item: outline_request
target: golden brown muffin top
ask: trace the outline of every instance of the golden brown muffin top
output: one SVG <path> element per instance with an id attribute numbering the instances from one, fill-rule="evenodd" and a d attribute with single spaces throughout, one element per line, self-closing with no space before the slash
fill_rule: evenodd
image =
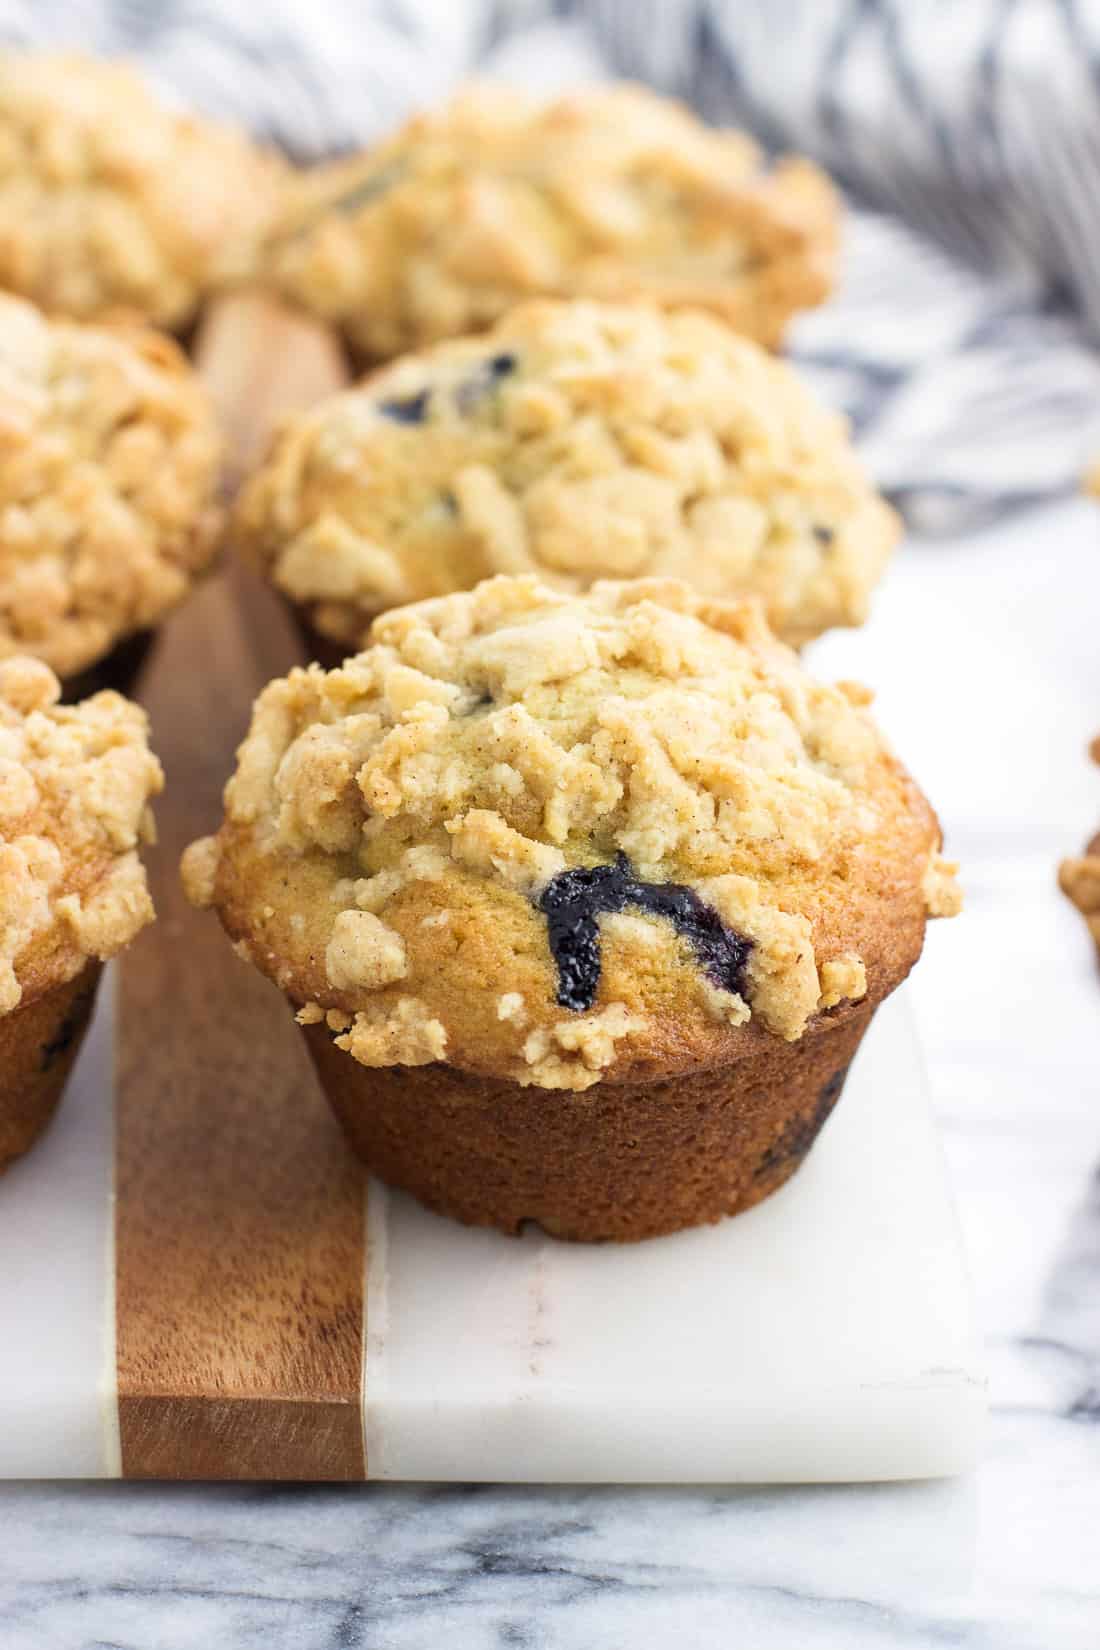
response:
<path id="1" fill-rule="evenodd" d="M 107 959 L 125 946 L 154 915 L 137 844 L 154 839 L 149 800 L 163 788 L 162 768 L 147 746 L 147 722 L 143 710 L 113 692 L 102 692 L 75 706 L 59 706 L 59 682 L 46 665 L 29 657 L 0 660 L 0 1015 L 76 975 L 89 958 Z"/>
<path id="2" fill-rule="evenodd" d="M 168 328 L 183 326 L 207 291 L 248 275 L 279 202 L 284 166 L 232 128 L 185 115 L 163 104 L 128 64 L 69 54 L 30 54 L 9 50 L 0 55 L 0 286 L 19 292 L 54 312 L 93 319 L 121 306 Z"/>
<path id="3" fill-rule="evenodd" d="M 895 984 L 919 953 L 926 909 L 951 911 L 958 900 L 934 816 L 865 713 L 862 689 L 818 685 L 768 629 L 756 602 L 710 603 L 677 582 L 600 583 L 584 596 L 562 596 L 526 578 L 499 577 L 467 592 L 395 610 L 374 623 L 370 647 L 336 671 L 296 670 L 261 693 L 225 795 L 225 824 L 186 853 L 183 879 L 194 902 L 216 906 L 237 947 L 366 1066 L 436 1061 L 552 1088 L 585 1088 L 602 1077 L 720 1063 L 745 1035 L 798 1039 L 812 1015 Z"/>
<path id="4" fill-rule="evenodd" d="M 443 110 L 420 115 L 367 153 L 306 173 L 289 190 L 287 211 L 271 247 L 270 274 L 286 293 L 343 326 L 364 355 L 382 359 L 433 340 L 481 329 L 521 299 L 542 295 L 624 299 L 648 296 L 669 307 L 708 307 L 769 347 L 777 344 L 792 313 L 821 301 L 832 287 L 838 205 L 825 175 L 807 161 L 792 159 L 769 166 L 744 133 L 708 128 L 685 107 L 637 86 L 595 87 L 549 102 L 499 87 L 472 87 Z"/>
<path id="5" fill-rule="evenodd" d="M 712 317 L 694 312 L 541 300 L 511 312 L 487 335 L 443 344 L 400 361 L 287 421 L 238 505 L 234 530 L 288 597 L 309 608 L 314 626 L 341 644 L 359 644 L 371 616 L 389 606 L 472 586 L 491 574 L 534 571 L 559 590 L 582 591 L 598 577 L 675 576 L 709 595 L 759 594 L 775 630 L 797 645 L 833 625 L 861 623 L 898 533 L 897 517 L 868 484 L 839 416 L 824 409 L 786 366 Z"/>
<path id="6" fill-rule="evenodd" d="M 47 320 L 30 304 L 0 294 L 0 656 L 31 652 L 67 678 L 104 656 L 119 639 L 158 620 L 183 597 L 214 554 L 222 522 L 215 500 L 222 446 L 212 408 L 198 379 L 173 340 L 138 325 L 95 327 Z"/>

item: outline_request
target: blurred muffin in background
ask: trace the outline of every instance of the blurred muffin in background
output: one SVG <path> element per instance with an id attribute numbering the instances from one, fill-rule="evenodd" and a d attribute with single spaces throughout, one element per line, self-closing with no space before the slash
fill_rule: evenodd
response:
<path id="1" fill-rule="evenodd" d="M 241 492 L 233 532 L 306 621 L 314 654 L 330 664 L 358 646 L 371 618 L 386 607 L 466 588 L 493 574 L 535 572 L 556 589 L 578 593 L 600 577 L 676 576 L 708 595 L 758 594 L 777 633 L 797 645 L 832 626 L 860 624 L 898 534 L 898 519 L 871 487 L 849 443 L 844 421 L 818 403 L 789 368 L 709 314 L 545 299 L 514 309 L 487 334 L 445 343 L 382 368 L 360 385 L 286 421 L 265 463 Z"/>
<path id="2" fill-rule="evenodd" d="M 703 306 L 768 347 L 777 346 L 794 311 L 822 302 L 832 287 L 838 206 L 826 176 L 807 160 L 787 159 L 770 166 L 747 135 L 706 127 L 686 108 L 641 88 L 621 85 L 584 91 L 549 103 L 497 87 L 472 88 L 442 111 L 421 115 L 367 153 L 306 173 L 290 191 L 287 214 L 273 244 L 269 269 L 283 292 L 340 325 L 362 356 L 380 360 L 431 341 L 483 329 L 517 301 L 540 295 L 621 300 L 647 296 L 666 306 Z"/>
<path id="3" fill-rule="evenodd" d="M 184 328 L 207 292 L 247 276 L 278 202 L 284 166 L 234 129 L 183 114 L 160 103 L 145 82 L 126 64 L 70 55 L 34 55 L 10 51 L 0 54 L 0 286 L 33 299 L 46 310 L 89 320 L 123 308 L 170 329 Z"/>
<path id="4" fill-rule="evenodd" d="M 154 835 L 148 802 L 164 785 L 160 765 L 148 748 L 145 713 L 115 693 L 103 693 L 72 707 L 58 705 L 59 683 L 46 665 L 30 657 L 0 660 L 0 1171 L 29 1147 L 53 1115 L 89 1019 L 102 961 L 122 950 L 154 915 L 138 847 Z"/>
<path id="5" fill-rule="evenodd" d="M 1063 891 L 1084 917 L 1090 934 L 1100 952 L 1100 830 L 1087 843 L 1083 855 L 1063 860 L 1059 869 L 1059 883 Z M 1090 745 L 1090 753 L 1094 761 L 1100 764 L 1100 735 Z M 1100 484 L 1100 470 L 1096 478 Z"/>
<path id="6" fill-rule="evenodd" d="M 98 686 L 125 686 L 152 629 L 185 595 L 216 553 L 222 518 L 217 502 L 221 441 L 206 394 L 183 354 L 171 339 L 135 323 L 100 327 L 49 320 L 27 302 L 0 295 L 0 657 L 32 653 L 61 676 L 70 700 Z"/>

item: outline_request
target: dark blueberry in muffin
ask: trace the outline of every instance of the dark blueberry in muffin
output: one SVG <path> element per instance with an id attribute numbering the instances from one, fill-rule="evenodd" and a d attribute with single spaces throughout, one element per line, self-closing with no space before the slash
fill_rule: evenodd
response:
<path id="1" fill-rule="evenodd" d="M 537 903 L 547 918 L 549 945 L 559 976 L 558 1003 L 580 1013 L 593 1007 L 601 973 L 598 915 L 632 908 L 667 919 L 692 947 L 702 970 L 716 986 L 740 995 L 752 942 L 727 928 L 716 913 L 688 886 L 675 883 L 646 883 L 637 877 L 625 854 L 620 853 L 612 864 L 571 869 L 551 879 Z"/>
<path id="2" fill-rule="evenodd" d="M 513 372 L 517 365 L 516 355 L 509 353 L 499 353 L 485 360 L 474 374 L 458 386 L 455 392 L 455 401 L 458 411 L 463 414 L 470 413 L 494 390 L 501 380 Z"/>
<path id="3" fill-rule="evenodd" d="M 407 397 L 386 400 L 378 404 L 378 410 L 382 416 L 394 422 L 412 425 L 420 424 L 425 421 L 430 403 L 431 390 L 427 388 Z"/>

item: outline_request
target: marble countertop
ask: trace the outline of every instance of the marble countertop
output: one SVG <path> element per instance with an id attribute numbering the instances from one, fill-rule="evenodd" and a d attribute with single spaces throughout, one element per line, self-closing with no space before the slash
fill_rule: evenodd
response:
<path id="1" fill-rule="evenodd" d="M 880 718 L 941 810 L 951 851 L 965 863 L 966 920 L 936 926 L 914 981 L 915 1004 L 977 1288 L 993 1392 L 985 1460 L 973 1478 L 954 1482 L 794 1490 L 496 1489 L 4 1485 L 0 1489 L 0 1644 L 19 1650 L 227 1650 L 256 1645 L 364 1650 L 519 1647 L 541 1650 L 752 1646 L 752 1650 L 931 1650 L 1097 1650 L 1100 1632 L 1100 977 L 1083 925 L 1055 889 L 1055 867 L 1100 821 L 1100 776 L 1083 754 L 1100 721 L 1100 521 L 1093 506 L 1079 500 L 957 542 L 907 545 L 864 633 L 828 639 L 813 654 L 821 672 L 860 676 L 877 686 Z"/>

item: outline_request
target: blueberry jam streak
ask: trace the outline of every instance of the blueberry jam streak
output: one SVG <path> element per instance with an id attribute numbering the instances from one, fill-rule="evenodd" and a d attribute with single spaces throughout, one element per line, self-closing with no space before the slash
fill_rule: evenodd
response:
<path id="1" fill-rule="evenodd" d="M 394 422 L 411 425 L 423 423 L 427 415 L 431 393 L 430 389 L 426 388 L 405 398 L 392 399 L 380 402 L 377 409 L 381 415 Z"/>
<path id="2" fill-rule="evenodd" d="M 516 369 L 517 357 L 510 353 L 499 353 L 483 361 L 473 374 L 456 388 L 454 394 L 455 405 L 461 414 L 467 414 L 474 410 L 496 387 L 500 381 Z"/>
<path id="3" fill-rule="evenodd" d="M 677 932 L 690 943 L 703 972 L 718 987 L 740 995 L 753 942 L 725 927 L 717 913 L 690 887 L 675 883 L 647 883 L 637 878 L 625 854 L 620 852 L 613 863 L 561 872 L 550 881 L 538 899 L 538 907 L 547 917 L 549 946 L 558 971 L 558 1004 L 577 1013 L 587 1011 L 594 1003 L 602 971 L 598 916 L 631 908 L 669 920 Z"/>

